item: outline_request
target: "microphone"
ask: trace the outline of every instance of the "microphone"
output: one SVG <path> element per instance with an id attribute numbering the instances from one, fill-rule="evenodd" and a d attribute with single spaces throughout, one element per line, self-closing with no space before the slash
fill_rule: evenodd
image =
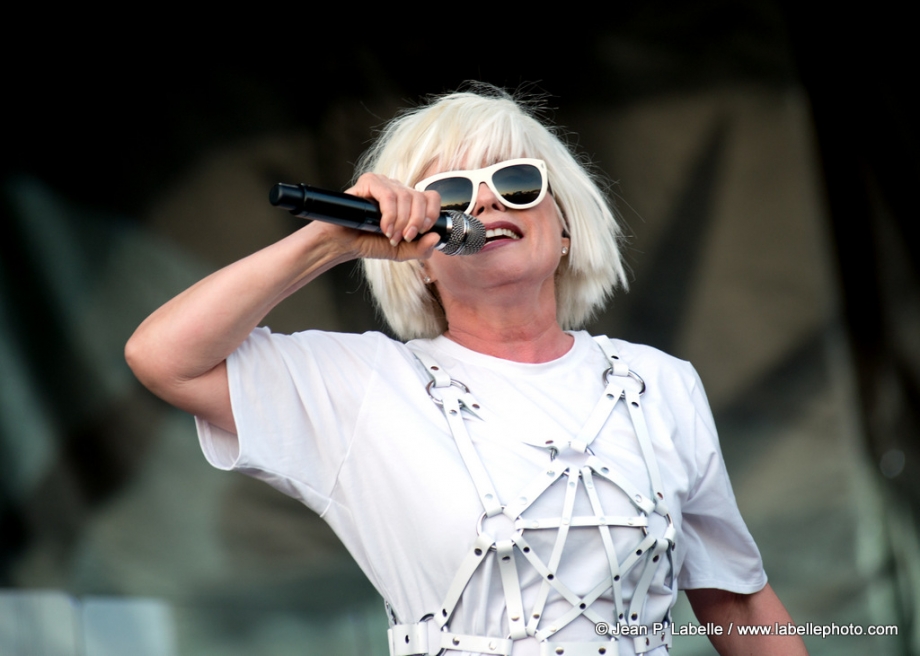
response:
<path id="1" fill-rule="evenodd" d="M 375 201 L 343 193 L 324 190 L 302 184 L 296 185 L 280 183 L 271 188 L 269 200 L 272 205 L 287 210 L 293 215 L 301 218 L 331 223 L 359 230 L 381 233 L 380 224 L 381 214 L 378 205 Z M 440 215 L 431 230 L 442 238 L 435 248 L 448 255 L 465 255 L 477 253 L 486 243 L 485 229 L 482 223 L 473 217 L 458 211 L 446 210 Z"/>

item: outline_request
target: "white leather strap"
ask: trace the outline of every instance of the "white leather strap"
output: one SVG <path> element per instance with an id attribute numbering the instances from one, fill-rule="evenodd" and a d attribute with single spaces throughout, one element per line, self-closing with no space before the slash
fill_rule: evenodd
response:
<path id="1" fill-rule="evenodd" d="M 654 632 L 650 630 L 646 636 L 641 636 L 633 638 L 634 651 L 638 654 L 642 654 L 664 645 L 669 651 L 672 647 L 673 637 L 670 621 L 661 631 Z"/>
<path id="2" fill-rule="evenodd" d="M 638 392 L 634 390 L 629 390 L 625 392 L 627 406 L 649 474 L 656 503 L 656 512 L 661 515 L 667 515 L 668 511 L 664 504 L 664 491 L 659 470 L 644 415 L 641 409 L 641 401 Z"/>
<path id="3" fill-rule="evenodd" d="M 442 388 L 449 387 L 451 383 L 451 379 L 448 373 L 441 368 L 429 355 L 421 351 L 413 350 L 412 352 L 421 363 L 429 376 L 435 383 L 435 387 Z"/>
<path id="4" fill-rule="evenodd" d="M 615 641 L 597 642 L 545 642 L 540 645 L 540 656 L 619 656 L 618 643 Z"/>
<path id="5" fill-rule="evenodd" d="M 467 635 L 445 632 L 441 634 L 440 643 L 441 649 L 464 651 L 482 654 L 493 654 L 503 656 L 510 656 L 513 646 L 513 640 L 488 637 Z"/>
<path id="6" fill-rule="evenodd" d="M 586 422 L 569 446 L 582 454 L 598 435 L 624 392 L 623 386 L 616 381 L 611 381 L 607 386 Z"/>
<path id="7" fill-rule="evenodd" d="M 439 627 L 444 627 L 449 620 L 465 588 L 474 573 L 494 543 L 493 539 L 488 534 L 480 534 L 472 548 L 464 559 L 452 582 L 442 606 L 434 616 L 435 621 Z"/>
<path id="8" fill-rule="evenodd" d="M 387 633 L 390 652 L 390 656 L 415 656 L 421 654 L 429 654 L 428 622 L 419 622 L 410 624 L 397 624 L 389 628 Z"/>
<path id="9" fill-rule="evenodd" d="M 509 634 L 512 640 L 527 637 L 520 583 L 514 555 L 514 543 L 510 540 L 504 540 L 496 543 L 496 551 L 505 599 L 509 625 Z"/>
<path id="10" fill-rule="evenodd" d="M 622 618 L 625 613 L 622 596 L 621 577 L 619 564 L 609 529 L 606 524 L 600 524 L 599 526 L 602 543 L 607 557 L 614 600 L 616 617 Z M 583 467 L 582 476 L 593 512 L 600 519 L 606 517 L 597 494 L 590 467 Z M 647 522 L 647 518 L 641 518 Z"/>

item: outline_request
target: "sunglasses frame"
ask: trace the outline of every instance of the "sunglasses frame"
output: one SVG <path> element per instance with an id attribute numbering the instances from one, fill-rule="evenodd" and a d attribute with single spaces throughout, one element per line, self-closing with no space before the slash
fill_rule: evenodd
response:
<path id="1" fill-rule="evenodd" d="M 415 189 L 419 191 L 425 191 L 427 186 L 439 181 L 452 178 L 460 178 L 469 180 L 472 184 L 472 197 L 467 207 L 462 212 L 468 215 L 475 205 L 481 183 L 485 183 L 496 198 L 504 205 L 510 209 L 523 210 L 537 206 L 545 197 L 549 188 L 546 164 L 544 160 L 532 158 L 518 158 L 503 161 L 481 169 L 448 171 L 436 174 L 422 180 L 415 185 Z M 514 204 L 505 199 L 498 191 L 492 179 L 495 172 L 518 165 L 528 165 L 533 166 L 539 171 L 541 179 L 541 188 L 538 196 L 534 201 L 522 204 Z"/>

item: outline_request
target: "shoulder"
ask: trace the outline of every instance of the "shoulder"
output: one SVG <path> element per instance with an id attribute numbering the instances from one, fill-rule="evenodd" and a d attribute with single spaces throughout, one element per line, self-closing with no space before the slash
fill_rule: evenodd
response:
<path id="1" fill-rule="evenodd" d="M 629 367 L 649 383 L 654 380 L 670 388 L 677 386 L 690 391 L 700 387 L 700 379 L 692 364 L 649 345 L 637 344 L 620 339 L 610 338 L 620 357 Z"/>
<path id="2" fill-rule="evenodd" d="M 368 332 L 360 334 L 331 332 L 312 330 L 289 334 L 275 333 L 265 326 L 254 330 L 238 349 L 227 360 L 231 370 L 250 372 L 264 371 L 265 373 L 287 371 L 294 377 L 310 374 L 335 377 L 364 376 L 373 371 L 383 370 L 414 362 L 414 357 L 404 344 L 378 332 Z"/>

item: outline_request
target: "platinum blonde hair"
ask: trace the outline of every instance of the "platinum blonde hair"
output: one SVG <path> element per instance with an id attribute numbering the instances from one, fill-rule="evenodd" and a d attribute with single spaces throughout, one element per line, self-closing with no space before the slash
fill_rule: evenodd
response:
<path id="1" fill-rule="evenodd" d="M 435 162 L 443 170 L 459 169 L 469 162 L 484 165 L 521 157 L 540 158 L 546 162 L 550 187 L 571 246 L 556 275 L 557 320 L 563 329 L 578 329 L 603 307 L 618 283 L 625 289 L 628 285 L 618 246 L 622 233 L 610 206 L 593 178 L 556 134 L 537 120 L 529 107 L 498 88 L 479 84 L 472 90 L 441 96 L 420 107 L 409 110 L 392 120 L 383 130 L 375 144 L 364 155 L 356 168 L 356 176 L 366 172 L 381 174 L 412 187 Z M 447 323 L 441 304 L 422 279 L 419 261 L 365 260 L 362 266 L 380 310 L 399 339 L 432 338 L 447 330 Z"/>

